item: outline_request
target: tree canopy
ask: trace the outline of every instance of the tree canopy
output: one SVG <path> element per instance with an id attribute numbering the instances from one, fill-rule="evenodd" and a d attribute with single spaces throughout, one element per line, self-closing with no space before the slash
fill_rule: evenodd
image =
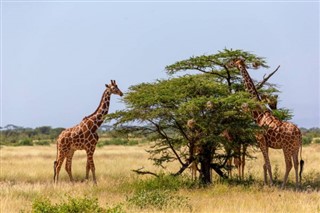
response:
<path id="1" fill-rule="evenodd" d="M 126 105 L 126 109 L 107 115 L 109 120 L 114 119 L 119 127 L 134 123 L 139 124 L 134 130 L 152 137 L 154 144 L 150 150 L 150 157 L 155 164 L 163 167 L 173 161 L 178 161 L 182 167 L 174 174 L 181 174 L 193 161 L 199 161 L 201 165 L 201 180 L 205 183 L 211 183 L 210 168 L 217 168 L 219 173 L 225 166 L 227 160 L 235 154 L 231 149 L 240 144 L 255 145 L 255 133 L 261 130 L 254 124 L 250 115 L 242 110 L 243 103 L 252 108 L 258 104 L 244 89 L 239 71 L 234 68 L 228 68 L 228 62 L 235 58 L 245 58 L 247 66 L 256 69 L 263 67 L 268 67 L 264 58 L 255 55 L 241 50 L 231 50 L 225 49 L 217 54 L 199 56 L 180 61 L 166 67 L 167 72 L 171 77 L 165 80 L 160 80 L 150 83 L 142 83 L 130 87 L 123 100 Z M 271 84 L 266 84 L 269 76 L 256 85 L 261 93 L 266 93 L 268 97 L 279 91 Z M 187 73 L 181 76 L 174 76 L 175 73 L 188 71 L 190 70 L 200 71 L 196 74 Z M 226 129 L 233 137 L 234 141 L 230 142 L 222 134 Z M 189 120 L 193 120 L 195 126 L 190 128 L 187 124 Z M 288 116 L 287 111 L 281 114 L 284 118 Z M 197 152 L 193 151 L 195 147 L 199 148 Z"/>

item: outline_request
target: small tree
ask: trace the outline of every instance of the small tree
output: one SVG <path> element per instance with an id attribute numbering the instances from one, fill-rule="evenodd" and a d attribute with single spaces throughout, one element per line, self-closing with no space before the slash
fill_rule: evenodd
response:
<path id="1" fill-rule="evenodd" d="M 221 168 L 225 167 L 227 160 L 234 154 L 226 151 L 238 143 L 243 143 L 252 145 L 256 142 L 254 135 L 259 130 L 249 115 L 243 112 L 241 106 L 245 103 L 252 107 L 257 104 L 244 90 L 238 69 L 229 69 L 226 64 L 232 59 L 239 57 L 245 58 L 248 65 L 255 68 L 267 66 L 263 58 L 254 55 L 240 50 L 225 50 L 214 55 L 194 57 L 176 63 L 166 67 L 168 74 L 172 75 L 182 71 L 200 71 L 200 74 L 186 75 L 158 81 L 153 83 L 144 83 L 130 87 L 128 93 L 123 97 L 127 108 L 108 115 L 108 119 L 116 119 L 116 125 L 124 125 L 135 123 L 142 124 L 135 129 L 152 136 L 155 143 L 149 151 L 150 157 L 156 165 L 164 167 L 166 163 L 177 161 L 182 165 L 175 175 L 181 174 L 193 161 L 200 161 L 200 178 L 203 183 L 211 183 L 211 168 L 214 168 L 222 176 Z M 266 83 L 271 74 L 258 85 L 261 92 L 271 94 L 276 91 L 272 85 Z M 221 133 L 226 130 L 235 137 L 231 144 Z M 194 129 L 187 128 L 187 123 L 192 118 L 195 122 Z M 198 146 L 198 153 L 193 152 L 194 146 Z M 267 89 L 262 88 L 267 85 Z"/>

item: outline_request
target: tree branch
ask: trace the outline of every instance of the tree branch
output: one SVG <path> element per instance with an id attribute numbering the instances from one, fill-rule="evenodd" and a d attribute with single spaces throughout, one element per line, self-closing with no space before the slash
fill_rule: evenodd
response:
<path id="1" fill-rule="evenodd" d="M 274 73 L 275 75 L 275 71 L 276 73 L 280 67 L 280 65 L 275 69 L 277 70 L 275 70 L 266 77 L 265 78 L 265 74 L 262 81 L 256 85 L 256 89 L 258 90 L 263 87 L 263 86 L 269 79 Z"/>
<path id="2" fill-rule="evenodd" d="M 160 176 L 155 173 L 148 171 L 140 171 L 145 168 L 143 167 L 141 168 L 140 168 L 136 170 L 130 170 L 140 175 L 144 175 L 148 174 L 158 177 Z"/>
<path id="3" fill-rule="evenodd" d="M 159 134 L 166 140 L 169 146 L 169 147 L 172 151 L 182 166 L 186 164 L 184 163 L 183 163 L 179 155 L 174 148 L 170 141 L 168 136 L 167 136 L 165 132 L 161 131 L 160 125 L 159 125 L 154 122 L 150 121 L 153 125 L 155 125 L 157 129 Z"/>
<path id="4" fill-rule="evenodd" d="M 190 162 L 183 164 L 181 168 L 180 167 L 179 171 L 174 174 L 173 175 L 173 176 L 177 176 L 181 174 L 185 171 L 185 168 L 186 170 L 193 161 L 190 161 Z"/>

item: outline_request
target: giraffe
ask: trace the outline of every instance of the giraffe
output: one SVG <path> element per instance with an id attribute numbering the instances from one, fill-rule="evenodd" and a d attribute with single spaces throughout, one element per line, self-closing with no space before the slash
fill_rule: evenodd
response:
<path id="1" fill-rule="evenodd" d="M 292 159 L 294 164 L 296 183 L 297 188 L 301 182 L 301 178 L 304 162 L 302 159 L 302 137 L 300 129 L 294 124 L 289 122 L 281 121 L 272 115 L 271 111 L 261 109 L 263 108 L 259 107 L 251 112 L 254 120 L 260 127 L 264 127 L 263 133 L 256 135 L 257 140 L 261 151 L 263 155 L 265 163 L 263 167 L 264 173 L 264 183 L 267 184 L 267 174 L 269 174 L 270 184 L 273 185 L 271 166 L 268 152 L 268 148 L 278 149 L 282 149 L 284 154 L 286 169 L 282 186 L 283 189 L 287 182 L 289 173 L 292 168 Z M 236 59 L 235 61 L 231 62 L 240 72 L 244 80 L 245 89 L 255 98 L 259 101 L 262 101 L 246 68 L 246 66 L 243 59 Z M 300 149 L 300 173 L 298 178 L 298 169 L 299 163 L 298 159 L 299 151 Z"/>
<path id="2" fill-rule="evenodd" d="M 231 148 L 229 147 L 225 147 L 228 156 L 233 149 L 233 153 L 234 151 L 233 157 L 232 157 L 227 161 L 228 171 L 228 176 L 231 177 L 232 177 L 232 158 L 233 160 L 234 166 L 237 168 L 238 172 L 238 176 L 240 179 L 244 179 L 245 158 L 247 147 L 247 145 L 243 144 L 237 144 L 237 145 Z M 234 142 L 234 139 L 228 130 L 224 130 L 221 134 L 221 136 L 225 138 L 230 144 Z"/>
<path id="3" fill-rule="evenodd" d="M 66 163 L 65 168 L 69 176 L 71 182 L 73 182 L 72 171 L 71 173 L 72 158 L 76 150 L 85 150 L 87 154 L 86 179 L 90 178 L 89 177 L 89 172 L 91 169 L 94 184 L 96 184 L 95 168 L 93 158 L 93 156 L 98 139 L 98 135 L 96 131 L 104 121 L 104 117 L 108 112 L 110 102 L 110 98 L 111 94 L 116 94 L 122 96 L 123 94 L 118 87 L 115 80 L 111 80 L 111 82 L 109 85 L 105 84 L 106 88 L 103 94 L 99 105 L 97 109 L 91 115 L 84 117 L 82 121 L 77 125 L 71 128 L 65 129 L 59 136 L 57 142 L 57 157 L 55 162 L 54 160 L 54 182 L 57 183 L 59 178 L 59 173 L 64 160 L 66 158 Z"/>

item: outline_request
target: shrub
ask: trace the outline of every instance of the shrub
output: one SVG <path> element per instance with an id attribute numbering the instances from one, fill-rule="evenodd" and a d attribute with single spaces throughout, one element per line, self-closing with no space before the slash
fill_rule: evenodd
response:
<path id="1" fill-rule="evenodd" d="M 31 139 L 27 138 L 21 140 L 18 142 L 19 143 L 15 145 L 17 146 L 33 146 L 33 143 Z"/>
<path id="2" fill-rule="evenodd" d="M 191 206 L 188 204 L 189 202 L 188 198 L 182 196 L 174 195 L 169 191 L 171 190 L 153 190 L 149 191 L 144 190 L 136 192 L 129 198 L 127 196 L 127 201 L 129 205 L 132 205 L 141 209 L 149 208 L 153 208 L 161 210 L 177 208 L 187 208 L 191 209 Z"/>
<path id="3" fill-rule="evenodd" d="M 91 213 L 93 212 L 98 213 L 102 212 L 106 212 L 108 211 L 98 206 L 98 199 L 94 198 L 90 198 L 86 197 L 82 198 L 73 198 L 69 197 L 66 201 L 59 204 L 51 204 L 51 203 L 48 198 L 39 198 L 34 201 L 32 205 L 32 212 L 35 213 L 70 213 L 68 212 L 77 213 Z"/>
<path id="4" fill-rule="evenodd" d="M 139 144 L 138 140 L 129 140 L 121 138 L 113 138 L 109 140 L 104 140 L 99 142 L 97 146 L 100 147 L 107 145 L 117 145 L 130 146 L 137 145 Z"/>
<path id="5" fill-rule="evenodd" d="M 302 143 L 303 145 L 307 145 L 311 143 L 312 141 L 312 137 L 308 136 L 302 136 Z"/>

